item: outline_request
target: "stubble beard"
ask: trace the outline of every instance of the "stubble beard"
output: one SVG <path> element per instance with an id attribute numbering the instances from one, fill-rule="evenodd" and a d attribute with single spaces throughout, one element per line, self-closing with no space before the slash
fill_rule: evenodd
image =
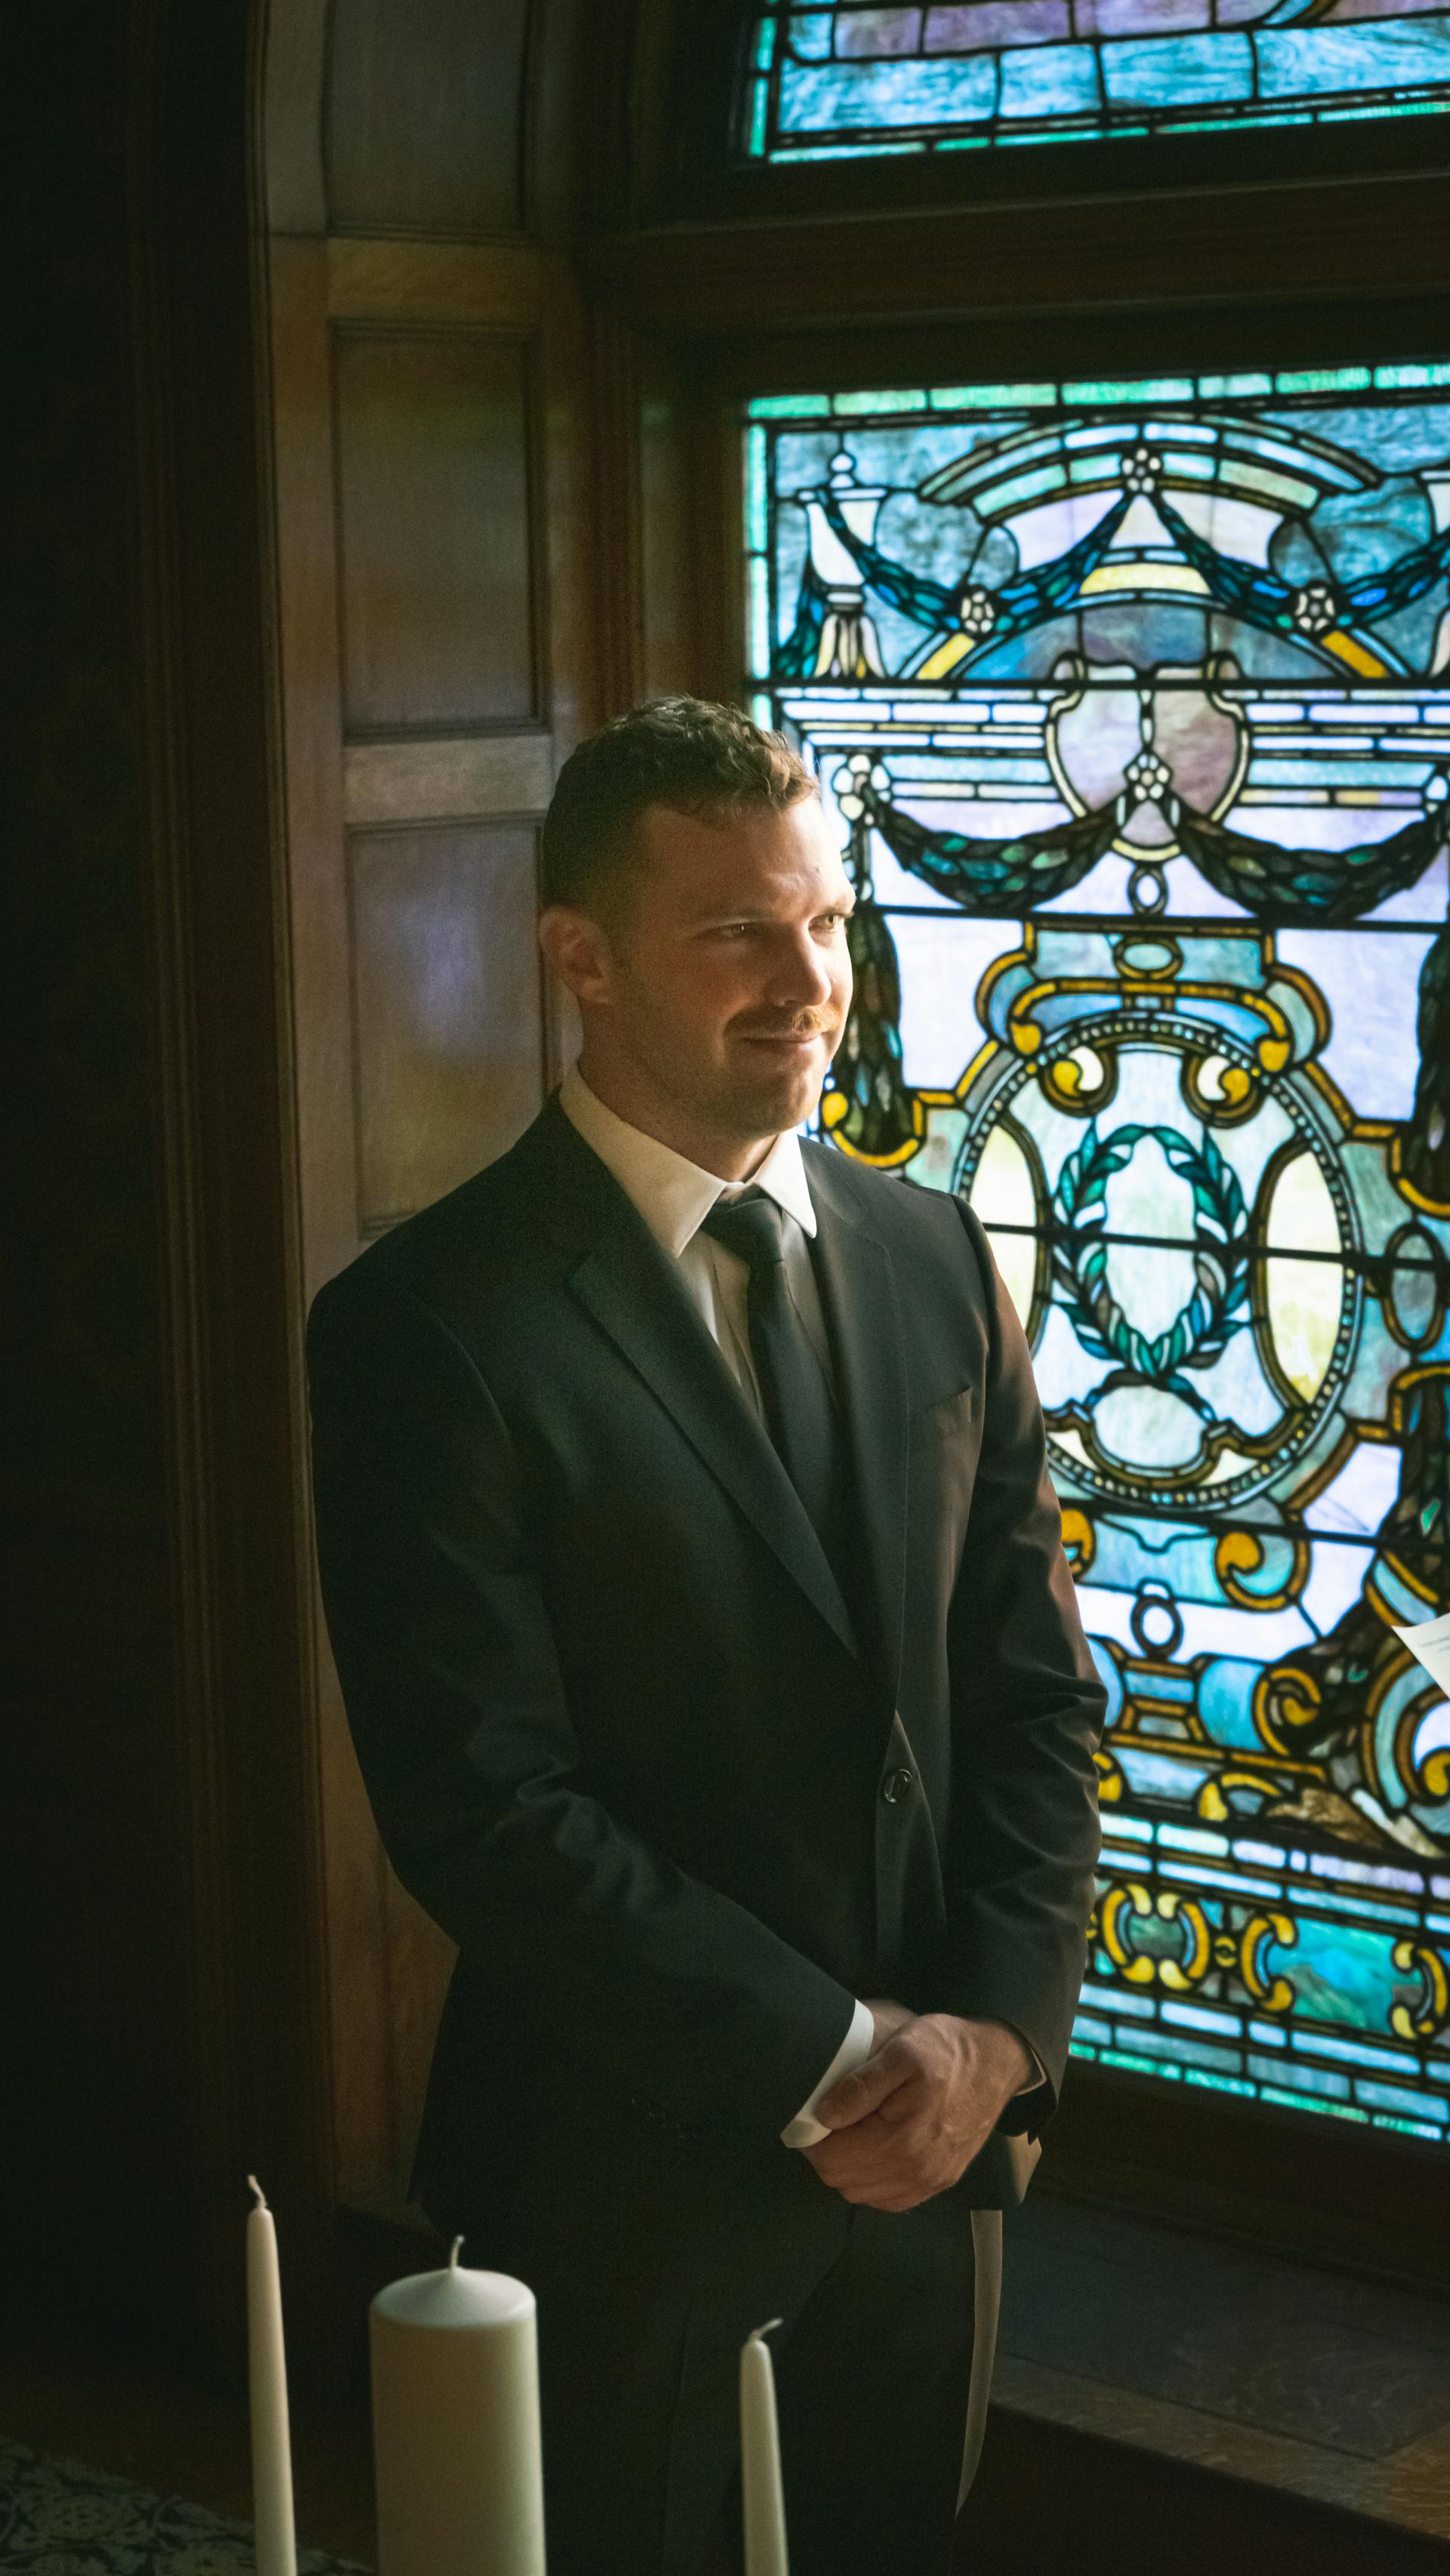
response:
<path id="1" fill-rule="evenodd" d="M 774 1067 L 764 1063 L 757 1072 L 746 1063 L 729 1069 L 732 1077 L 722 1088 L 718 1104 L 721 1126 L 744 1141 L 799 1128 L 816 1114 L 830 1055 L 797 1065 L 789 1063 Z M 736 1053 L 746 1051 L 746 1041 Z"/>

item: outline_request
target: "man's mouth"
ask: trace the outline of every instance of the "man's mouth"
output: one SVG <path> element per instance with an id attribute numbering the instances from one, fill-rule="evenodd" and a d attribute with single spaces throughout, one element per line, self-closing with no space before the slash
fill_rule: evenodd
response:
<path id="1" fill-rule="evenodd" d="M 828 1032 L 818 1029 L 811 1030 L 759 1031 L 742 1033 L 749 1042 L 803 1052 L 816 1043 L 827 1041 Z"/>

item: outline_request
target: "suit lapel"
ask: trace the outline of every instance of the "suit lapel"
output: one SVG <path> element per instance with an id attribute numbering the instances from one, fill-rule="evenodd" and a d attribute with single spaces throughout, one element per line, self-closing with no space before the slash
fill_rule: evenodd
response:
<path id="1" fill-rule="evenodd" d="M 571 1238 L 575 1257 L 568 1273 L 569 1288 L 642 1379 L 847 1650 L 859 1658 L 860 1650 L 846 1604 L 808 1516 L 768 1437 L 756 1422 L 673 1266 L 618 1183 L 551 1100 L 531 1136 L 546 1153 L 543 1205 L 552 1228 Z"/>
<path id="2" fill-rule="evenodd" d="M 817 1220 L 816 1263 L 844 1406 L 871 1621 L 872 1662 L 895 1703 L 903 1637 L 907 1485 L 907 1385 L 902 1311 L 893 1259 L 860 1205 L 847 1164 L 836 1148 L 806 1147 L 807 1172 Z"/>

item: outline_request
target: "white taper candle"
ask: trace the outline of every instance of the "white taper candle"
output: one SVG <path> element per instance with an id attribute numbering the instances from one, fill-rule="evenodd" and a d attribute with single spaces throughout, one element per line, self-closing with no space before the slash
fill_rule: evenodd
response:
<path id="1" fill-rule="evenodd" d="M 508 2275 L 460 2267 L 458 2238 L 447 2268 L 401 2280 L 380 2291 L 370 2309 L 379 2576 L 545 2576 L 544 2524 L 534 2295 Z"/>
<path id="2" fill-rule="evenodd" d="M 740 2361 L 740 2407 L 745 2576 L 788 2576 L 788 2550 L 773 2368 L 770 2351 L 763 2339 L 782 2320 L 776 2319 L 754 2331 L 742 2347 Z"/>
<path id="3" fill-rule="evenodd" d="M 255 2177 L 247 2176 L 256 2204 L 248 2215 L 246 2241 L 249 2389 L 256 2561 L 258 2576 L 297 2576 L 288 2402 L 278 2255 L 273 2217 Z"/>

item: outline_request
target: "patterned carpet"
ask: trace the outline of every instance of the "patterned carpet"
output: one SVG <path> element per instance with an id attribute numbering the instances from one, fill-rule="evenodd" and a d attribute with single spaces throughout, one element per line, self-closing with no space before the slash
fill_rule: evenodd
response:
<path id="1" fill-rule="evenodd" d="M 118 2477 L 47 2456 L 0 2437 L 0 2568 L 6 2576 L 254 2576 L 255 2558 L 251 2525 L 222 2517 L 173 2496 L 159 2496 Z M 298 2576 L 364 2576 L 354 2563 L 315 2550 L 298 2553 Z"/>

